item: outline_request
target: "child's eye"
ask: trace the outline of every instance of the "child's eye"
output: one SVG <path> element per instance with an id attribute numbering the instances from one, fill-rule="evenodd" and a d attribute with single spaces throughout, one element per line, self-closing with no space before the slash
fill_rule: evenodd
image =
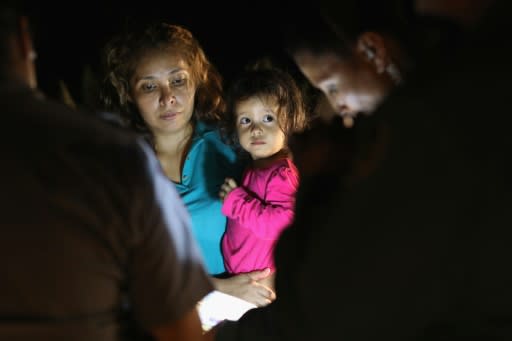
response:
<path id="1" fill-rule="evenodd" d="M 267 122 L 266 123 L 274 121 L 274 117 L 271 115 L 265 115 L 263 118 L 263 122 Z"/>
<path id="2" fill-rule="evenodd" d="M 250 123 L 251 122 L 249 118 L 245 117 L 241 117 L 239 120 L 239 122 L 241 125 L 245 125 Z"/>

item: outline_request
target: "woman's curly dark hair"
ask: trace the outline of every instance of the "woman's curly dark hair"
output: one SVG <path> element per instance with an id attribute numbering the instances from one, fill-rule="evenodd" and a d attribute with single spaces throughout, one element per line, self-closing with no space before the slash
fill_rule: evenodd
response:
<path id="1" fill-rule="evenodd" d="M 217 70 L 207 58 L 200 44 L 188 29 L 178 25 L 172 25 L 164 23 L 150 25 L 141 30 L 114 37 L 106 45 L 104 49 L 104 67 L 106 71 L 106 75 L 101 93 L 101 101 L 107 111 L 115 112 L 121 115 L 126 125 L 134 129 L 139 133 L 151 135 L 151 134 L 136 107 L 128 99 L 131 90 L 129 82 L 136 68 L 139 61 L 149 51 L 169 51 L 181 56 L 190 68 L 192 84 L 196 86 L 194 109 L 194 119 L 212 124 L 218 123 L 225 108 L 225 103 L 222 94 L 222 79 Z"/>
<path id="2" fill-rule="evenodd" d="M 226 116 L 222 126 L 222 133 L 227 142 L 235 145 L 239 145 L 236 129 L 237 123 L 236 106 L 239 102 L 255 96 L 275 99 L 278 109 L 276 113 L 278 122 L 287 140 L 291 134 L 303 131 L 307 126 L 308 122 L 306 108 L 301 91 L 292 76 L 280 69 L 275 67 L 264 67 L 245 70 L 235 78 L 228 89 L 226 98 L 227 105 Z"/>

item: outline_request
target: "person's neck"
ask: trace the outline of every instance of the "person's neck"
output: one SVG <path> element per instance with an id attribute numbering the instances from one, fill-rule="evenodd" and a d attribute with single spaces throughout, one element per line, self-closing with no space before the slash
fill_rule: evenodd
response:
<path id="1" fill-rule="evenodd" d="M 0 90 L 4 93 L 17 93 L 24 92 L 31 93 L 35 96 L 39 98 L 44 98 L 45 96 L 38 87 L 32 87 L 26 82 L 25 82 L 23 78 L 17 77 L 12 77 L 12 74 L 7 72 L 0 72 Z"/>
<path id="2" fill-rule="evenodd" d="M 24 77 L 17 72 L 13 72 L 15 69 L 13 65 L 7 64 L 7 65 L 0 67 L 0 83 L 2 87 L 19 88 L 24 88 L 29 89 L 33 88 L 25 77 Z"/>
<path id="3" fill-rule="evenodd" d="M 257 159 L 252 161 L 252 164 L 254 168 L 264 168 L 268 167 L 277 161 L 281 159 L 285 159 L 291 156 L 288 150 L 289 149 L 283 148 L 278 152 L 268 157 L 264 158 Z"/>
<path id="4" fill-rule="evenodd" d="M 154 143 L 157 154 L 174 154 L 184 148 L 184 147 L 191 138 L 193 134 L 194 127 L 191 121 L 180 130 L 172 133 L 164 134 L 154 134 Z"/>

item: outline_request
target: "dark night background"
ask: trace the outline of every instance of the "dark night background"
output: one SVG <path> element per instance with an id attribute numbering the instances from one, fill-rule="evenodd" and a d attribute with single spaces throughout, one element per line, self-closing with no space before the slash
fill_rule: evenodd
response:
<path id="1" fill-rule="evenodd" d="M 294 14 L 296 4 L 292 5 L 286 2 L 264 0 L 251 2 L 195 1 L 168 1 L 164 2 L 152 1 L 139 1 L 132 5 L 119 1 L 93 1 L 58 4 L 51 4 L 47 2 L 36 2 L 30 9 L 34 39 L 38 55 L 37 64 L 39 87 L 50 97 L 59 97 L 58 84 L 60 80 L 66 83 L 72 96 L 79 104 L 82 100 L 82 79 L 87 66 L 98 79 L 101 74 L 101 49 L 109 37 L 121 30 L 131 23 L 142 23 L 150 21 L 165 21 L 169 23 L 180 24 L 188 28 L 200 42 L 208 57 L 219 70 L 227 84 L 236 72 L 249 62 L 261 57 L 270 55 L 285 63 L 289 63 L 280 43 L 280 26 Z M 294 65 L 289 65 L 293 70 Z"/>

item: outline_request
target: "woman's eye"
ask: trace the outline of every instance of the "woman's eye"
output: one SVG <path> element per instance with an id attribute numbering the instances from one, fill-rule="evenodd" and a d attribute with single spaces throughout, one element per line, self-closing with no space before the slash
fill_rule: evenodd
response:
<path id="1" fill-rule="evenodd" d="M 266 123 L 274 121 L 274 117 L 270 115 L 265 115 L 263 119 L 263 122 L 267 122 Z"/>
<path id="2" fill-rule="evenodd" d="M 171 80 L 171 84 L 174 86 L 181 86 L 185 84 L 186 82 L 186 78 L 179 78 Z"/>
<path id="3" fill-rule="evenodd" d="M 148 92 L 154 90 L 156 87 L 157 86 L 151 83 L 146 83 L 148 84 L 143 84 L 142 86 L 142 90 L 146 92 Z"/>

